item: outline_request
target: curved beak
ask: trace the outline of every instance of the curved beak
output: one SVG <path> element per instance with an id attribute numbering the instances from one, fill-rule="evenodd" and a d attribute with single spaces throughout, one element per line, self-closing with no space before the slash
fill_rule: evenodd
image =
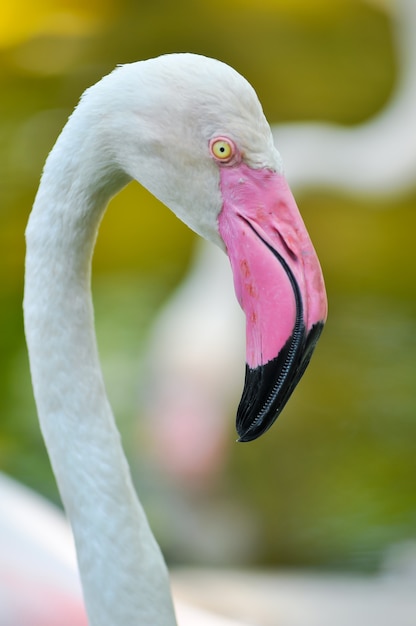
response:
<path id="1" fill-rule="evenodd" d="M 218 219 L 219 231 L 226 247 L 233 271 L 236 295 L 246 315 L 246 371 L 244 388 L 237 414 L 237 430 L 240 442 L 254 440 L 270 428 L 282 410 L 307 367 L 327 316 L 327 299 L 322 273 L 317 256 L 286 180 L 282 175 L 267 169 L 253 169 L 243 163 L 236 166 L 221 168 L 220 183 L 223 200 L 223 207 Z"/>

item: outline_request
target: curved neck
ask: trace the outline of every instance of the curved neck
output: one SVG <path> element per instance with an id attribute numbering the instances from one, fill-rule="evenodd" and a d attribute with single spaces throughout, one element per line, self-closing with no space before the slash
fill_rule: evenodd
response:
<path id="1" fill-rule="evenodd" d="M 160 551 L 148 525 L 145 514 L 137 498 L 104 386 L 95 339 L 90 283 L 91 258 L 99 223 L 109 198 L 128 181 L 128 177 L 110 165 L 92 133 L 76 133 L 77 120 L 72 117 L 48 159 L 28 226 L 24 307 L 25 326 L 34 391 L 42 430 L 63 501 L 73 529 L 86 604 L 91 626 L 152 624 L 162 626 L 173 626 L 175 622 L 166 567 Z"/>

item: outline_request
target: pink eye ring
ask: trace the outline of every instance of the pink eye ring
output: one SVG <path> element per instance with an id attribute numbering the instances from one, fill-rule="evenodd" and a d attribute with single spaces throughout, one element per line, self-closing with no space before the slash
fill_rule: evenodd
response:
<path id="1" fill-rule="evenodd" d="M 209 145 L 211 154 L 217 162 L 226 163 L 230 163 L 235 157 L 237 153 L 236 147 L 233 141 L 228 138 L 220 136 L 215 138 L 211 139 Z"/>

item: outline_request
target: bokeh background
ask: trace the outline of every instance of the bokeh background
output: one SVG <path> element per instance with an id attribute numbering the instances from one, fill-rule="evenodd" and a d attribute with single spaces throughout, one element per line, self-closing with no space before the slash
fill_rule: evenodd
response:
<path id="1" fill-rule="evenodd" d="M 101 228 L 94 261 L 93 283 L 98 337 L 108 390 L 123 437 L 138 490 L 170 563 L 292 566 L 376 572 L 390 547 L 416 537 L 416 388 L 415 381 L 416 307 L 415 282 L 416 182 L 414 188 L 388 198 L 359 197 L 323 188 L 295 194 L 322 263 L 330 302 L 329 322 L 310 367 L 281 418 L 267 435 L 250 445 L 235 445 L 232 406 L 228 418 L 229 434 L 220 472 L 213 470 L 213 479 L 196 485 L 171 481 L 152 463 L 148 440 L 139 423 L 142 418 L 141 383 L 146 367 L 146 340 L 156 314 L 183 278 L 191 262 L 196 236 L 137 184 L 131 184 L 111 203 Z M 367 121 L 386 105 L 396 86 L 399 73 L 389 2 L 354 0 L 199 0 L 154 1 L 102 0 L 17 2 L 0 5 L 0 468 L 59 504 L 59 497 L 41 437 L 32 398 L 21 313 L 24 253 L 24 230 L 47 153 L 83 90 L 119 64 L 174 51 L 192 51 L 216 57 L 234 66 L 254 85 L 270 123 L 320 119 L 350 126 Z M 415 128 L 409 130 L 409 141 L 416 141 Z"/>

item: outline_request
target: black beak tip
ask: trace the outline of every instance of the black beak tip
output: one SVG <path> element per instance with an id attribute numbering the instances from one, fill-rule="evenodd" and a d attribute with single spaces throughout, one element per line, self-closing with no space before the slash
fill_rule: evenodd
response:
<path id="1" fill-rule="evenodd" d="M 244 443 L 253 441 L 259 437 L 263 433 L 259 433 L 251 432 L 250 430 L 245 433 L 239 433 L 238 432 L 239 436 L 237 440 L 237 443 Z"/>
<path id="2" fill-rule="evenodd" d="M 255 440 L 267 431 L 273 424 L 280 414 L 305 371 L 324 326 L 324 322 L 318 322 L 311 329 L 307 335 L 304 328 L 302 329 L 303 337 L 296 340 L 297 347 L 293 352 L 293 337 L 289 338 L 285 345 L 274 359 L 265 364 L 252 369 L 246 365 L 246 371 L 244 389 L 237 413 L 236 427 L 239 437 L 237 442 L 247 442 Z"/>

